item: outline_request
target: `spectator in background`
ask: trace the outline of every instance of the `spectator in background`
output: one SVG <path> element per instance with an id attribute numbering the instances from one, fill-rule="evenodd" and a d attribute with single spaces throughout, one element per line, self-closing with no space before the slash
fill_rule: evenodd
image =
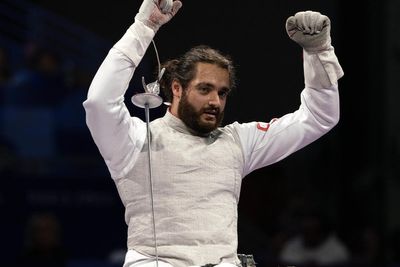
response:
<path id="1" fill-rule="evenodd" d="M 384 261 L 381 235 L 376 226 L 369 224 L 364 225 L 360 224 L 357 229 L 354 233 L 353 237 L 354 239 L 351 245 L 352 253 L 352 265 L 364 267 L 377 267 L 382 266 Z"/>
<path id="2" fill-rule="evenodd" d="M 61 227 L 57 218 L 52 213 L 40 213 L 32 215 L 27 224 L 25 245 L 22 252 L 21 256 L 18 258 L 16 267 L 62 267 L 66 266 L 66 259 L 67 261 L 66 253 L 63 247 L 61 239 Z"/>
<path id="3" fill-rule="evenodd" d="M 340 265 L 349 262 L 350 258 L 350 254 L 346 245 L 339 239 L 331 228 L 325 216 L 320 211 L 307 211 L 301 215 L 298 223 L 300 224 L 300 231 L 292 237 L 287 240 L 284 245 L 280 254 L 280 261 L 286 265 L 315 266 L 323 266 Z"/>
<path id="4" fill-rule="evenodd" d="M 41 172 L 39 173 L 51 172 L 52 166 L 44 161 L 53 159 L 56 152 L 55 135 L 55 108 L 63 98 L 65 91 L 65 80 L 61 65 L 61 58 L 54 52 L 50 49 L 32 44 L 27 44 L 24 53 L 24 66 L 15 71 L 4 93 L 4 99 L 2 129 L 4 135 L 14 146 L 17 154 L 25 165 L 21 169 L 30 172 Z"/>
<path id="5" fill-rule="evenodd" d="M 39 47 L 33 44 L 28 44 L 24 56 L 24 66 L 17 70 L 10 81 L 10 85 L 7 91 L 6 100 L 8 105 L 30 107 L 54 107 L 57 101 L 62 98 L 62 95 L 65 90 L 65 80 L 61 65 L 61 60 L 57 54 L 50 49 L 42 47 Z"/>

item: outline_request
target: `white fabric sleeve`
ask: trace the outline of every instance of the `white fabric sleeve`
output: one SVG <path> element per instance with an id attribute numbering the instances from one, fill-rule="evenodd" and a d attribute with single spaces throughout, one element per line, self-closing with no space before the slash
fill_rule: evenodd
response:
<path id="1" fill-rule="evenodd" d="M 311 88 L 326 88 L 336 84 L 339 79 L 344 75 L 343 71 L 334 52 L 334 47 L 332 46 L 327 50 L 321 51 L 317 53 L 310 53 L 304 50 L 303 51 L 303 60 L 305 86 Z"/>
<path id="2" fill-rule="evenodd" d="M 339 120 L 339 96 L 337 80 L 344 74 L 335 55 L 333 49 L 319 54 L 305 54 L 304 59 L 305 82 L 306 86 L 301 93 L 299 109 L 280 118 L 274 119 L 268 123 L 264 122 L 253 122 L 241 124 L 237 123 L 233 124 L 242 147 L 245 164 L 244 163 L 243 177 L 254 170 L 277 162 L 314 141 L 323 135 L 335 126 Z"/>
<path id="3" fill-rule="evenodd" d="M 86 113 L 86 123 L 99 150 L 106 163 L 111 175 L 115 179 L 120 178 L 126 174 L 133 164 L 144 142 L 146 134 L 145 123 L 138 118 L 130 116 L 129 111 L 124 103 L 124 95 L 135 70 L 142 58 L 154 35 L 154 31 L 149 28 L 140 22 L 135 22 L 126 32 L 122 38 L 113 46 L 99 68 L 90 86 L 87 98 L 83 103 Z"/>

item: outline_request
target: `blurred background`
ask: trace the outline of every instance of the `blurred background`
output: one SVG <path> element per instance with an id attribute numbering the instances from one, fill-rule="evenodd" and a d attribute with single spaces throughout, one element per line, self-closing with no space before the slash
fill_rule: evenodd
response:
<path id="1" fill-rule="evenodd" d="M 399 133 L 400 35 L 399 21 L 400 4 L 399 0 L 359 1 L 350 5 L 349 1 L 332 0 L 282 1 L 252 1 L 222 0 L 184 1 L 183 7 L 175 18 L 158 32 L 155 39 L 161 61 L 176 57 L 194 45 L 206 44 L 232 55 L 238 70 L 238 86 L 229 99 L 224 123 L 254 121 L 267 121 L 293 111 L 299 106 L 299 94 L 304 85 L 301 48 L 287 37 L 284 26 L 287 17 L 301 10 L 315 10 L 329 16 L 332 23 L 332 43 L 346 75 L 340 80 L 341 119 L 338 125 L 322 138 L 278 163 L 254 172 L 244 179 L 239 207 L 239 253 L 253 254 L 259 266 L 400 266 L 400 137 Z M 117 0 L 112 2 L 100 1 L 0 0 L 0 164 L 0 266 L 31 266 L 106 267 L 121 266 L 126 248 L 126 227 L 123 207 L 114 184 L 85 124 L 83 104 L 92 78 L 110 48 L 124 33 L 133 21 L 142 1 Z M 126 104 L 133 115 L 144 118 L 144 111 L 136 108 L 129 102 L 132 95 L 143 90 L 140 81 L 142 76 L 152 82 L 157 64 L 154 49 L 150 47 L 135 74 L 126 95 Z M 151 111 L 152 119 L 164 115 L 165 106 Z"/>

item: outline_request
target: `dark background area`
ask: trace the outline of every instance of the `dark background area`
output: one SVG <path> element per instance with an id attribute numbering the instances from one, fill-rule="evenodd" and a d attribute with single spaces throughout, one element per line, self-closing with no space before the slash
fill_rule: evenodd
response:
<path id="1" fill-rule="evenodd" d="M 353 258 L 366 266 L 394 266 L 399 263 L 399 240 L 400 220 L 398 204 L 400 200 L 399 111 L 400 36 L 397 17 L 400 13 L 400 4 L 397 0 L 356 2 L 350 6 L 348 1 L 226 1 L 186 1 L 177 16 L 157 33 L 155 40 L 161 61 L 176 57 L 194 45 L 207 44 L 233 56 L 238 72 L 238 87 L 228 101 L 224 123 L 270 120 L 296 110 L 300 103 L 299 94 L 303 87 L 302 49 L 288 38 L 284 27 L 287 17 L 301 10 L 316 10 L 330 17 L 332 42 L 345 74 L 339 83 L 341 99 L 341 120 L 333 130 L 315 142 L 278 163 L 256 171 L 244 178 L 239 206 L 239 252 L 253 254 L 261 266 L 265 266 L 285 239 L 284 235 L 298 228 L 297 214 L 312 207 L 322 211 L 337 234 L 347 246 Z M 42 229 L 57 228 L 63 249 L 58 258 L 67 258 L 69 266 L 121 266 L 118 252 L 125 250 L 126 232 L 122 204 L 104 163 L 86 127 L 82 104 L 93 76 L 110 48 L 124 33 L 133 21 L 142 1 L 38 1 L 2 0 L 0 4 L 0 46 L 5 56 L 0 55 L 1 85 L 0 112 L 0 208 L 1 212 L 0 229 L 0 266 L 10 266 L 21 254 L 31 235 L 32 220 L 42 217 Z M 150 82 L 157 63 L 153 47 L 149 48 L 133 79 L 126 96 L 126 103 L 133 115 L 143 118 L 144 112 L 130 104 L 130 96 L 142 90 L 140 80 L 142 75 Z M 153 119 L 164 114 L 165 107 L 150 111 Z M 43 240 L 51 234 L 42 232 Z"/>

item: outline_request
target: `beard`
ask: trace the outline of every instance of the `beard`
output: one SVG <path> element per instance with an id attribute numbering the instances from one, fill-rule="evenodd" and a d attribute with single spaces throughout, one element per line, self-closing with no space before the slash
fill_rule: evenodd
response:
<path id="1" fill-rule="evenodd" d="M 196 111 L 192 104 L 190 104 L 185 93 L 183 93 L 178 107 L 178 114 L 179 118 L 183 121 L 185 125 L 199 134 L 202 135 L 208 134 L 220 126 L 224 116 L 224 112 L 220 112 L 220 109 L 209 106 L 202 108 L 198 111 Z M 201 120 L 201 115 L 205 113 L 211 111 L 215 112 L 215 122 L 213 123 L 209 122 L 205 122 Z"/>

